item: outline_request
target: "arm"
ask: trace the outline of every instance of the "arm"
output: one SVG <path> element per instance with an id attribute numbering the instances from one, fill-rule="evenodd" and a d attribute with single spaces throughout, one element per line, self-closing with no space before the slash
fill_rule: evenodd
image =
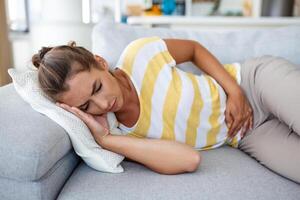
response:
<path id="1" fill-rule="evenodd" d="M 94 136 L 96 141 L 100 145 L 105 149 L 121 154 L 130 159 L 139 162 L 153 170 L 160 173 L 165 174 L 175 174 L 196 171 L 200 162 L 200 153 L 189 146 L 185 144 L 179 142 L 166 140 L 157 139 L 141 138 L 137 138 L 129 136 L 125 136 L 113 135 L 109 134 L 103 138 Z"/>
<path id="2" fill-rule="evenodd" d="M 157 139 L 139 138 L 123 135 L 111 135 L 106 127 L 108 123 L 106 117 L 102 115 L 98 116 L 92 115 L 81 110 L 75 107 L 71 107 L 66 104 L 57 103 L 57 105 L 79 117 L 89 128 L 96 142 L 105 149 L 123 155 L 128 158 L 143 164 L 153 170 L 165 174 L 175 174 L 187 172 L 192 172 L 197 170 L 200 160 L 200 153 L 188 145 L 174 141 Z"/>
<path id="3" fill-rule="evenodd" d="M 224 68 L 221 64 L 207 49 L 197 42 L 192 40 L 172 39 L 164 39 L 165 42 L 170 53 L 175 60 L 177 64 L 190 61 L 194 63 L 197 67 L 212 77 L 220 84 L 227 94 L 241 92 L 241 90 L 239 86 L 233 78 L 229 74 Z"/>

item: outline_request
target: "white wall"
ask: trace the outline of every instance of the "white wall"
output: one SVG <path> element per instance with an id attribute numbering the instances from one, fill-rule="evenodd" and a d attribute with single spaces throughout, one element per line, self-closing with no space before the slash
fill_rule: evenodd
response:
<path id="1" fill-rule="evenodd" d="M 39 49 L 43 46 L 52 46 L 66 44 L 71 40 L 75 40 L 78 46 L 83 46 L 91 51 L 91 35 L 93 24 L 86 24 L 82 23 L 82 14 L 81 8 L 82 4 L 81 0 L 29 0 L 30 22 L 30 34 L 20 36 L 15 34 L 11 37 L 13 42 L 12 43 L 14 54 L 15 67 L 17 68 L 24 69 L 32 63 L 30 61 L 33 54 L 38 52 Z"/>
<path id="2" fill-rule="evenodd" d="M 50 21 L 50 22 L 57 21 L 80 22 L 81 20 L 81 0 L 29 0 L 30 13 L 32 22 L 41 22 L 41 21 L 45 22 Z"/>

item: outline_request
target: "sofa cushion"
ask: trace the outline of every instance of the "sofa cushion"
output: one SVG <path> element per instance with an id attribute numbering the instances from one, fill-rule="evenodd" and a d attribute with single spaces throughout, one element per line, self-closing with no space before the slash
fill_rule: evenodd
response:
<path id="1" fill-rule="evenodd" d="M 192 39 L 197 41 L 204 45 L 209 50 L 224 64 L 228 63 L 241 62 L 248 58 L 267 55 L 281 56 L 297 64 L 300 64 L 300 47 L 300 26 L 295 26 L 267 29 L 261 29 L 221 31 L 202 31 L 180 30 L 175 30 L 164 28 L 152 28 L 136 27 L 123 24 L 108 23 L 99 23 L 93 28 L 92 39 L 93 53 L 103 56 L 108 62 L 113 69 L 121 53 L 128 43 L 138 38 L 148 36 L 158 36 L 162 38 L 175 38 Z M 188 71 L 196 73 L 201 72 L 190 63 L 179 65 L 179 68 L 183 67 Z"/>
<path id="2" fill-rule="evenodd" d="M 139 163 L 124 161 L 123 166 L 126 172 L 119 174 L 111 174 L 98 172 L 81 163 L 75 171 L 64 187 L 57 200 L 120 199 L 125 199 L 129 200 L 140 199 L 146 200 L 155 199 L 170 199 L 174 200 L 187 199 L 191 200 L 206 199 L 220 199 L 224 200 L 253 199 L 262 200 L 285 199 L 294 200 L 299 199 L 300 193 L 299 184 L 291 181 L 269 170 L 241 151 L 227 146 L 216 149 L 201 152 L 203 158 L 202 163 L 196 172 L 176 175 L 161 175 L 145 167 Z"/>
<path id="3" fill-rule="evenodd" d="M 39 179 L 34 181 L 24 181 L 16 180 L 8 178 L 0 177 L 0 199 L 3 200 L 52 200 L 56 199 L 61 189 L 78 164 L 81 159 L 76 154 L 72 149 L 68 154 L 67 154 L 61 159 L 43 176 Z"/>
<path id="4" fill-rule="evenodd" d="M 13 179 L 22 180 L 36 180 L 40 178 L 54 166 L 56 162 L 69 152 L 72 148 L 70 140 L 64 129 L 47 117 L 33 110 L 16 92 L 12 83 L 0 88 L 0 138 L 0 176 Z"/>

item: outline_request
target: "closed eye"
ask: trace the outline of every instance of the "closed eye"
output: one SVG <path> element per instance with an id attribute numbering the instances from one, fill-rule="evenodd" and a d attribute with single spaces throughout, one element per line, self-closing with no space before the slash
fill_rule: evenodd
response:
<path id="1" fill-rule="evenodd" d="M 100 90 L 102 87 L 102 83 L 100 83 L 100 84 L 96 91 L 95 92 L 96 94 L 99 90 L 100 92 Z"/>
<path id="2" fill-rule="evenodd" d="M 98 87 L 94 93 L 94 94 L 99 92 L 102 87 L 102 83 L 100 83 L 99 87 Z M 89 106 L 89 103 L 87 103 L 86 107 L 81 110 L 86 111 L 87 111 Z"/>

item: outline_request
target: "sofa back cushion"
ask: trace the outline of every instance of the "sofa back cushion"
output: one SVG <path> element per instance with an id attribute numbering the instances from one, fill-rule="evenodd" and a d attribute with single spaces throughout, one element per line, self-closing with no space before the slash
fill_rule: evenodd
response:
<path id="1" fill-rule="evenodd" d="M 104 57 L 113 69 L 121 53 L 128 43 L 138 38 L 148 36 L 158 36 L 162 38 L 171 38 L 192 39 L 198 41 L 210 51 L 224 64 L 228 63 L 241 62 L 248 58 L 266 55 L 280 56 L 300 65 L 300 47 L 300 26 L 294 26 L 277 28 L 259 29 L 248 29 L 225 31 L 203 31 L 181 30 L 175 30 L 164 28 L 147 28 L 106 22 L 98 24 L 94 27 L 92 35 L 92 49 L 94 53 Z M 197 69 L 190 63 L 179 65 L 179 68 L 189 71 L 197 73 L 202 71 Z"/>

